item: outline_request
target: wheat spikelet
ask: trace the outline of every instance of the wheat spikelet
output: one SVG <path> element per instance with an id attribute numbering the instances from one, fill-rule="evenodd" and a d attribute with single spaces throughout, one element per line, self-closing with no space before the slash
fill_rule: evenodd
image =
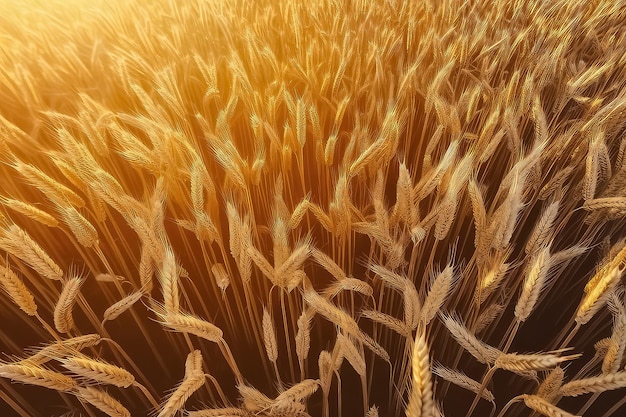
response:
<path id="1" fill-rule="evenodd" d="M 246 251 L 246 253 L 255 264 L 261 271 L 273 284 L 277 285 L 278 283 L 274 269 L 271 265 L 259 250 L 252 246 L 249 246 Z"/>
<path id="2" fill-rule="evenodd" d="M 560 389 L 563 383 L 564 374 L 564 370 L 560 367 L 556 367 L 546 376 L 539 386 L 537 390 L 536 395 L 542 398 L 551 403 L 558 398 Z"/>
<path id="3" fill-rule="evenodd" d="M 527 407 L 547 417 L 579 417 L 565 411 L 551 404 L 545 400 L 540 397 L 532 395 L 523 395 L 523 400 Z"/>
<path id="4" fill-rule="evenodd" d="M 283 392 L 282 392 L 276 397 L 275 402 L 278 403 L 285 401 L 301 402 L 301 401 L 305 400 L 316 392 L 320 385 L 318 380 L 310 379 L 304 379 Z"/>
<path id="5" fill-rule="evenodd" d="M 343 291 L 347 291 L 356 292 L 364 295 L 367 297 L 371 297 L 374 292 L 373 288 L 366 282 L 359 279 L 347 277 L 339 281 L 334 282 L 324 289 L 323 296 L 329 299 L 333 298 Z"/>
<path id="6" fill-rule="evenodd" d="M 332 304 L 322 297 L 310 287 L 305 289 L 303 296 L 305 302 L 317 312 L 332 323 L 338 326 L 347 333 L 355 337 L 375 353 L 386 361 L 389 361 L 389 355 L 378 343 L 360 330 L 355 320 L 349 314 Z"/>
<path id="7" fill-rule="evenodd" d="M 608 348 L 602 363 L 602 374 L 614 373 L 618 371 L 621 364 L 626 346 L 624 337 L 626 333 L 626 309 L 619 296 L 614 293 L 610 297 L 608 305 L 613 315 L 613 329 Z M 615 291 L 622 295 L 622 293 L 621 288 Z"/>
<path id="8" fill-rule="evenodd" d="M 550 244 L 541 250 L 532 260 L 522 286 L 522 290 L 515 308 L 515 316 L 520 322 L 524 322 L 529 316 L 533 310 L 538 300 L 539 296 L 549 279 L 548 275 L 550 268 Z"/>
<path id="9" fill-rule="evenodd" d="M 539 220 L 535 226 L 529 238 L 525 248 L 526 254 L 533 254 L 545 245 L 549 241 L 549 237 L 552 232 L 554 223 L 559 213 L 560 204 L 560 200 L 556 200 L 549 205 L 543 212 Z"/>
<path id="10" fill-rule="evenodd" d="M 59 208 L 61 216 L 66 224 L 70 229 L 80 244 L 88 248 L 98 245 L 98 234 L 96 228 L 82 215 L 72 206 L 65 206 Z"/>
<path id="11" fill-rule="evenodd" d="M 302 365 L 304 361 L 308 356 L 311 341 L 310 328 L 312 317 L 306 310 L 303 310 L 297 321 L 298 330 L 295 337 L 295 346 L 296 352 L 298 359 Z"/>
<path id="12" fill-rule="evenodd" d="M 434 234 L 435 239 L 442 240 L 446 237 L 453 223 L 457 208 L 457 199 L 455 195 L 447 194 L 446 195 L 443 200 L 437 208 L 437 215 Z"/>
<path id="13" fill-rule="evenodd" d="M 366 417 L 378 417 L 379 415 L 377 406 L 372 406 L 367 412 L 365 416 Z"/>
<path id="14" fill-rule="evenodd" d="M 300 224 L 307 212 L 309 207 L 309 197 L 308 195 L 303 199 L 302 199 L 294 209 L 288 221 L 287 226 L 290 230 L 296 229 Z"/>
<path id="15" fill-rule="evenodd" d="M 478 282 L 474 295 L 474 300 L 481 304 L 496 290 L 503 280 L 510 268 L 511 264 L 506 261 L 509 255 L 509 251 L 498 252 L 490 262 L 490 269 L 485 273 L 481 274 L 481 277 Z"/>
<path id="16" fill-rule="evenodd" d="M 200 350 L 195 350 L 190 352 L 187 357 L 185 363 L 185 375 L 198 375 L 203 374 L 202 364 L 203 360 Z"/>
<path id="17" fill-rule="evenodd" d="M 99 382 L 113 385 L 119 387 L 126 388 L 134 384 L 135 380 L 134 376 L 124 369 L 100 360 L 93 359 L 83 356 L 71 356 L 60 361 L 64 367 L 80 377 Z"/>
<path id="18" fill-rule="evenodd" d="M 28 363 L 23 364 L 4 364 L 0 365 L 0 376 L 16 381 L 31 385 L 35 385 L 59 391 L 68 392 L 75 388 L 77 384 L 73 379 L 65 375 Z"/>
<path id="19" fill-rule="evenodd" d="M 125 297 L 107 308 L 103 314 L 103 321 L 110 321 L 115 319 L 123 313 L 129 309 L 138 301 L 143 297 L 144 293 L 141 291 L 137 291 Z"/>
<path id="20" fill-rule="evenodd" d="M 22 281 L 9 267 L 0 266 L 0 281 L 3 288 L 15 304 L 23 311 L 30 316 L 34 316 L 37 312 L 37 305 L 35 302 L 34 297 Z"/>
<path id="21" fill-rule="evenodd" d="M 372 310 L 363 310 L 360 315 L 381 324 L 396 332 L 401 335 L 408 337 L 411 333 L 411 327 L 405 322 L 387 314 L 378 311 Z"/>
<path id="22" fill-rule="evenodd" d="M 414 197 L 411 175 L 404 162 L 401 162 L 399 168 L 398 179 L 396 187 L 396 203 L 393 208 L 391 216 L 393 224 L 401 221 L 408 225 L 414 224 L 417 220 L 417 213 L 416 208 L 413 203 Z"/>
<path id="23" fill-rule="evenodd" d="M 230 284 L 230 279 L 226 270 L 223 263 L 216 263 L 211 266 L 211 272 L 215 279 L 217 285 L 224 293 Z"/>
<path id="24" fill-rule="evenodd" d="M 588 393 L 603 392 L 622 388 L 626 386 L 626 372 L 622 371 L 589 378 L 580 379 L 566 383 L 560 389 L 559 393 L 564 396 L 576 396 Z"/>
<path id="25" fill-rule="evenodd" d="M 307 238 L 295 248 L 289 256 L 275 271 L 275 276 L 279 283 L 279 286 L 285 288 L 289 291 L 293 290 L 299 283 L 299 281 L 293 279 L 293 276 L 299 276 L 298 273 L 304 263 L 308 258 L 310 254 L 310 238 Z"/>
<path id="26" fill-rule="evenodd" d="M 596 193 L 596 189 L 598 185 L 600 173 L 599 158 L 599 147 L 597 137 L 595 134 L 593 138 L 590 142 L 588 153 L 585 162 L 585 174 L 583 182 L 582 196 L 585 201 L 593 199 Z"/>
<path id="27" fill-rule="evenodd" d="M 101 273 L 94 276 L 94 279 L 99 282 L 109 282 L 124 281 L 124 277 L 107 273 Z"/>
<path id="28" fill-rule="evenodd" d="M 501 304 L 492 304 L 486 308 L 478 317 L 475 324 L 475 332 L 476 334 L 480 333 L 491 325 L 496 318 L 501 315 L 503 311 L 505 306 Z"/>
<path id="29" fill-rule="evenodd" d="M 257 412 L 269 409 L 272 404 L 272 400 L 259 391 L 252 387 L 241 384 L 238 384 L 237 388 L 240 394 L 243 399 L 243 406 L 247 411 L 252 412 Z"/>
<path id="30" fill-rule="evenodd" d="M 107 393 L 96 388 L 88 387 L 77 387 L 77 396 L 81 399 L 87 402 L 106 414 L 111 417 L 130 417 L 131 415 L 128 409 L 127 409 L 118 401 Z"/>
<path id="31" fill-rule="evenodd" d="M 350 364 L 359 375 L 363 377 L 366 375 L 366 364 L 362 354 L 359 351 L 352 341 L 348 338 L 340 333 L 337 336 L 337 342 L 335 342 L 339 344 L 339 350 L 342 356 L 347 359 Z"/>
<path id="32" fill-rule="evenodd" d="M 418 293 L 413 282 L 407 278 L 396 273 L 380 265 L 370 264 L 369 269 L 382 279 L 384 283 L 402 293 L 404 297 L 404 308 L 405 322 L 409 325 L 411 329 L 415 329 L 419 322 L 420 316 L 420 312 L 422 308 Z"/>
<path id="33" fill-rule="evenodd" d="M 263 326 L 263 336 L 265 348 L 268 359 L 272 362 L 276 362 L 278 355 L 278 348 L 276 338 L 276 333 L 272 319 L 269 314 L 266 308 L 264 308 L 263 311 L 262 328 Z"/>
<path id="34" fill-rule="evenodd" d="M 347 277 L 343 269 L 333 261 L 333 259 L 319 250 L 314 248 L 311 253 L 314 260 L 335 278 L 336 280 L 341 281 Z"/>
<path id="35" fill-rule="evenodd" d="M 140 256 L 138 271 L 140 280 L 141 287 L 145 290 L 146 293 L 150 293 L 153 287 L 153 283 L 152 279 L 154 274 L 154 264 L 151 256 L 149 250 L 142 246 Z"/>
<path id="36" fill-rule="evenodd" d="M 447 368 L 439 364 L 435 364 L 433 367 L 433 373 L 437 375 L 445 380 L 477 394 L 481 392 L 480 396 L 486 400 L 493 403 L 495 400 L 493 393 L 487 389 L 481 389 L 481 383 L 470 378 L 466 375 L 464 373 Z"/>
<path id="37" fill-rule="evenodd" d="M 37 365 L 41 365 L 53 359 L 67 356 L 83 349 L 97 345 L 101 340 L 101 336 L 98 334 L 88 334 L 86 335 L 78 336 L 50 344 L 36 351 L 30 356 L 23 360 Z"/>
<path id="38" fill-rule="evenodd" d="M 617 285 L 623 273 L 623 263 L 626 258 L 626 246 L 620 252 L 597 272 L 588 283 L 585 288 L 585 293 L 576 313 L 575 319 L 578 324 L 586 324 L 604 304 L 607 300 L 610 293 Z"/>
<path id="39" fill-rule="evenodd" d="M 185 378 L 178 387 L 174 390 L 165 403 L 161 408 L 157 417 L 172 417 L 181 409 L 190 396 L 204 385 L 204 374 L 199 375 L 195 375 L 185 376 Z"/>
<path id="40" fill-rule="evenodd" d="M 420 314 L 420 322 L 427 326 L 435 316 L 449 295 L 457 278 L 454 275 L 453 267 L 450 264 L 433 279 L 432 279 L 429 292 L 422 306 Z"/>
<path id="41" fill-rule="evenodd" d="M 434 415 L 435 406 L 432 397 L 432 388 L 430 362 L 428 354 L 428 346 L 424 335 L 418 330 L 413 347 L 411 367 L 412 367 L 412 375 L 411 392 L 409 396 L 409 401 L 406 410 L 406 417 L 429 417 Z"/>
<path id="42" fill-rule="evenodd" d="M 622 212 L 626 210 L 626 198 L 622 197 L 607 197 L 601 198 L 587 200 L 583 205 L 583 209 L 590 211 L 606 209 L 610 209 Z"/>
<path id="43" fill-rule="evenodd" d="M 54 311 L 54 323 L 57 330 L 62 333 L 66 333 L 74 327 L 74 322 L 72 314 L 72 309 L 79 294 L 80 288 L 84 280 L 80 277 L 75 276 L 68 279 L 63 285 L 63 289 L 55 306 Z"/>
<path id="44" fill-rule="evenodd" d="M 15 161 L 13 166 L 28 182 L 39 189 L 45 194 L 49 196 L 54 196 L 59 201 L 68 201 L 74 206 L 81 208 L 84 207 L 85 203 L 81 197 L 73 191 L 64 185 L 60 183 L 32 165 L 24 163 L 19 161 Z"/>
<path id="45" fill-rule="evenodd" d="M 178 313 L 180 309 L 179 280 L 176 261 L 172 250 L 168 248 L 166 250 L 159 276 L 159 280 L 161 283 L 163 293 L 165 309 L 169 313 L 174 314 Z"/>
<path id="46" fill-rule="evenodd" d="M 18 200 L 2 197 L 1 201 L 4 206 L 27 217 L 45 225 L 53 228 L 58 226 L 58 220 L 51 215 L 44 211 L 34 206 Z"/>
<path id="47" fill-rule="evenodd" d="M 470 179 L 468 186 L 468 192 L 470 197 L 474 219 L 475 231 L 476 231 L 475 242 L 475 246 L 477 249 L 482 235 L 482 231 L 486 228 L 487 220 L 486 210 L 482 195 L 478 186 L 474 180 Z"/>
<path id="48" fill-rule="evenodd" d="M 499 368 L 515 372 L 519 372 L 541 370 L 553 368 L 565 361 L 576 359 L 582 355 L 570 355 L 561 357 L 555 354 L 548 353 L 534 354 L 502 353 L 496 359 L 494 365 Z"/>
<path id="49" fill-rule="evenodd" d="M 501 354 L 497 349 L 484 343 L 476 338 L 458 319 L 451 316 L 442 315 L 442 320 L 450 332 L 457 342 L 475 358 L 480 362 L 486 364 L 493 364 Z"/>
<path id="50" fill-rule="evenodd" d="M 31 237 L 23 230 L 16 225 L 11 225 L 7 228 L 3 228 L 0 240 L 0 247 L 8 252 L 13 254 L 25 262 L 41 275 L 47 278 L 55 280 L 61 280 L 63 276 L 63 271 Z"/>
<path id="51" fill-rule="evenodd" d="M 212 342 L 218 342 L 222 340 L 223 332 L 216 326 L 202 319 L 187 313 L 177 313 L 173 314 L 165 313 L 163 314 L 158 314 L 161 320 L 163 325 L 176 332 L 189 333 Z"/>

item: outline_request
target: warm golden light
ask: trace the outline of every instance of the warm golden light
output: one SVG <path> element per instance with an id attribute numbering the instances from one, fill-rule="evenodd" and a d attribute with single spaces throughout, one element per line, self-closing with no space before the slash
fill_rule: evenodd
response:
<path id="1" fill-rule="evenodd" d="M 626 190 L 626 46 L 623 5 L 615 2 L 444 0 L 190 1 L 0 1 L 0 314 L 0 415 L 25 417 L 54 415 L 123 416 L 441 416 L 619 416 L 624 412 L 626 313 L 624 290 Z"/>

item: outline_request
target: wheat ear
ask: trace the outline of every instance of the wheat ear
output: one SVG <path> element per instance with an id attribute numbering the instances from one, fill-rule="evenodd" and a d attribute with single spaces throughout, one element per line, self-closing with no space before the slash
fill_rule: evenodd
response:
<path id="1" fill-rule="evenodd" d="M 406 417 L 432 417 L 436 411 L 432 397 L 432 389 L 430 361 L 428 354 L 429 349 L 426 340 L 425 335 L 418 329 L 413 348 L 412 357 L 412 377 L 411 392 L 409 396 L 409 401 L 406 410 Z"/>
<path id="2" fill-rule="evenodd" d="M 83 279 L 79 277 L 71 277 L 65 282 L 64 286 L 54 310 L 54 323 L 57 330 L 62 333 L 66 333 L 74 327 L 74 322 L 72 314 L 72 310 L 79 293 L 80 287 L 83 281 Z"/>
<path id="3" fill-rule="evenodd" d="M 0 266 L 0 281 L 4 289 L 14 303 L 29 316 L 34 316 L 37 312 L 37 305 L 35 302 L 34 297 L 22 281 L 9 267 Z"/>
<path id="4" fill-rule="evenodd" d="M 476 394 L 481 393 L 480 396 L 484 399 L 492 403 L 496 400 L 492 392 L 487 389 L 481 389 L 481 383 L 472 379 L 463 373 L 461 372 L 450 369 L 436 363 L 433 368 L 433 373 L 446 380 L 460 387 L 468 390 Z"/>
<path id="5" fill-rule="evenodd" d="M 185 377 L 181 384 L 176 388 L 162 407 L 157 417 L 172 417 L 182 408 L 184 404 L 190 396 L 204 385 L 205 378 L 203 374 L 193 374 L 191 375 L 185 375 Z"/>
<path id="6" fill-rule="evenodd" d="M 527 407 L 547 417 L 579 417 L 581 416 L 576 416 L 557 407 L 551 404 L 542 398 L 534 395 L 523 395 L 522 398 Z"/>
<path id="7" fill-rule="evenodd" d="M 493 364 L 501 352 L 497 349 L 484 343 L 476 338 L 459 320 L 451 316 L 441 315 L 444 323 L 452 335 L 459 344 L 480 362 L 486 364 Z"/>
<path id="8" fill-rule="evenodd" d="M 495 365 L 498 368 L 516 372 L 532 371 L 548 369 L 555 367 L 565 361 L 576 359 L 582 355 L 571 355 L 561 357 L 555 354 L 548 353 L 544 354 L 527 354 L 503 353 L 496 358 Z"/>
<path id="9" fill-rule="evenodd" d="M 562 396 L 576 396 L 588 393 L 595 393 L 618 389 L 626 387 L 626 371 L 614 373 L 572 381 L 563 385 L 559 391 Z"/>
<path id="10" fill-rule="evenodd" d="M 68 392 L 75 388 L 77 384 L 73 379 L 67 376 L 35 365 L 31 363 L 9 364 L 0 365 L 0 376 L 16 381 L 27 384 L 40 386 L 59 391 Z"/>
<path id="11" fill-rule="evenodd" d="M 104 391 L 91 387 L 78 387 L 76 393 L 79 398 L 87 402 L 106 414 L 111 417 L 130 417 L 131 415 L 128 409 L 125 408 L 121 403 Z"/>
<path id="12" fill-rule="evenodd" d="M 31 237 L 26 232 L 15 225 L 10 225 L 9 227 L 2 230 L 2 236 L 0 239 L 0 247 L 10 253 L 21 259 L 29 265 L 42 276 L 54 280 L 61 280 L 63 276 L 63 271 Z"/>
<path id="13" fill-rule="evenodd" d="M 185 313 L 180 313 L 176 314 L 168 314 L 160 315 L 163 325 L 168 327 L 174 331 L 193 334 L 204 339 L 217 343 L 222 340 L 223 334 L 222 330 L 218 327 L 209 322 L 195 316 Z"/>
<path id="14" fill-rule="evenodd" d="M 141 299 L 144 294 L 142 291 L 138 291 L 125 297 L 107 308 L 103 314 L 103 321 L 110 321 L 115 319 L 123 313 L 132 307 L 135 303 Z"/>
<path id="15" fill-rule="evenodd" d="M 2 204 L 14 211 L 24 215 L 25 216 L 49 227 L 53 228 L 58 226 L 58 220 L 48 213 L 22 201 L 1 197 L 0 200 Z"/>
<path id="16" fill-rule="evenodd" d="M 73 356 L 65 359 L 61 360 L 62 365 L 67 369 L 79 376 L 88 379 L 102 383 L 110 384 L 119 387 L 126 388 L 134 384 L 135 380 L 134 376 L 124 369 L 100 360 L 93 359 L 83 356 Z"/>

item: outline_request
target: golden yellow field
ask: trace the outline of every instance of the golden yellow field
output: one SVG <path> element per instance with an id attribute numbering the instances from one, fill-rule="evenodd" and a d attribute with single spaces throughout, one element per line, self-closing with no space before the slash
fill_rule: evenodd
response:
<path id="1" fill-rule="evenodd" d="M 626 413 L 626 297 L 622 280 L 626 263 L 626 6 L 622 1 L 354 0 L 98 0 L 0 0 L 0 333 L 0 416 L 38 417 L 59 416 L 246 416 L 569 417 L 617 417 Z"/>

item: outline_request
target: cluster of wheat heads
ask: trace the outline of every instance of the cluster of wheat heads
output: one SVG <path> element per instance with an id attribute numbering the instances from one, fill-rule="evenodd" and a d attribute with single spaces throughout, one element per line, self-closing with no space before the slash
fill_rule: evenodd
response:
<path id="1" fill-rule="evenodd" d="M 332 0 L 55 1 L 25 2 L 3 0 L 0 21 L 0 219 L 0 312 L 0 399 L 4 415 L 215 416 L 489 416 L 609 416 L 624 413 L 626 310 L 622 277 L 626 259 L 626 134 L 626 10 L 622 2 L 537 1 Z"/>

